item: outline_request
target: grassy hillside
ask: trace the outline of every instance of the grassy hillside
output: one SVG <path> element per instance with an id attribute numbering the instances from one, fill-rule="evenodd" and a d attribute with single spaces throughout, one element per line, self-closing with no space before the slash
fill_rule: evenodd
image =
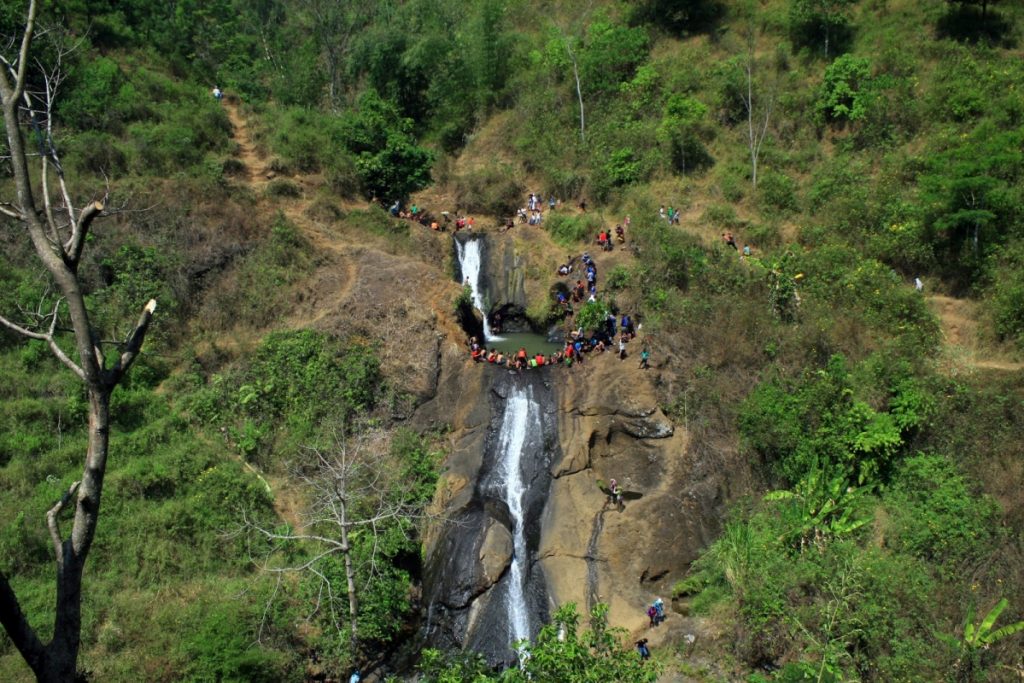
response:
<path id="1" fill-rule="evenodd" d="M 484 226 L 510 215 L 530 191 L 562 200 L 528 254 L 540 279 L 554 256 L 591 246 L 597 229 L 630 218 L 629 250 L 604 280 L 603 303 L 633 313 L 649 331 L 664 411 L 692 432 L 693 449 L 736 449 L 754 462 L 763 486 L 736 505 L 723 533 L 677 587 L 678 602 L 704 633 L 695 647 L 660 653 L 669 676 L 763 680 L 1008 680 L 1023 668 L 1020 632 L 983 645 L 964 630 L 1006 597 L 996 629 L 1024 616 L 1024 501 L 1021 497 L 1024 316 L 1024 7 L 1008 0 L 986 7 L 935 0 L 805 0 L 552 3 L 521 0 L 413 1 L 355 7 L 306 1 L 167 3 L 89 1 L 46 10 L 45 25 L 61 24 L 83 42 L 66 63 L 67 79 L 54 113 L 59 148 L 78 197 L 110 195 L 121 210 L 97 231 L 81 273 L 95 317 L 111 335 L 122 334 L 139 303 L 154 296 L 161 311 L 143 359 L 116 398 L 111 470 L 97 542 L 88 566 L 82 664 L 98 680 L 281 680 L 334 675 L 396 648 L 410 619 L 418 569 L 415 529 L 397 525 L 359 617 L 365 639 L 353 649 L 329 603 L 310 611 L 322 585 L 317 577 L 265 573 L 316 555 L 308 542 L 275 549 L 238 529 L 245 519 L 287 534 L 307 497 L 299 483 L 307 447 L 331 449 L 342 439 L 385 431 L 378 455 L 429 490 L 438 457 L 434 437 L 401 430 L 411 402 L 389 344 L 396 322 L 369 312 L 326 329 L 311 310 L 351 245 L 378 249 L 403 263 L 439 263 L 413 232 L 365 202 L 413 199 L 433 210 L 474 211 Z M 85 436 L 82 390 L 41 345 L 0 331 L 0 565 L 44 636 L 52 604 L 52 563 L 43 514 L 76 475 Z M 0 312 L 33 311 L 53 297 L 18 226 L 7 221 L 0 232 Z M 23 680 L 29 672 L 5 636 L 0 636 L 0 679 Z M 528 309 L 535 321 L 556 318 L 556 302 L 537 300 Z M 17 30 L 21 7 L 0 10 L 4 36 Z M 753 252 L 744 260 L 720 239 L 727 230 Z M 228 108 L 208 96 L 214 82 L 229 92 Z M 658 217 L 661 205 L 680 211 L 677 226 Z M 40 59 L 52 63 L 56 47 L 40 40 Z"/>

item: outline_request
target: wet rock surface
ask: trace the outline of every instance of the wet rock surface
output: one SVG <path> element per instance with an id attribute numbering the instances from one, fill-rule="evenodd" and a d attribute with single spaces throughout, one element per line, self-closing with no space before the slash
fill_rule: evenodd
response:
<path id="1" fill-rule="evenodd" d="M 464 647 L 485 654 L 492 663 L 509 663 L 515 660 L 510 644 L 516 639 L 509 617 L 510 565 L 516 558 L 512 546 L 513 517 L 503 497 L 502 449 L 499 438 L 506 415 L 506 405 L 513 393 L 527 391 L 532 401 L 530 427 L 523 439 L 521 471 L 525 490 L 522 499 L 526 553 L 524 560 L 523 597 L 531 636 L 547 618 L 549 602 L 542 568 L 535 560 L 540 541 L 540 523 L 551 479 L 549 472 L 551 462 L 560 457 L 555 407 L 557 399 L 548 382 L 549 370 L 518 374 L 483 366 L 471 366 L 490 386 L 484 389 L 489 416 L 485 424 L 480 422 L 454 436 L 456 447 L 450 455 L 440 494 L 443 518 L 428 536 L 424 600 L 427 606 L 425 636 L 430 644 L 441 647 Z M 479 420 L 479 405 L 470 413 Z"/>
<path id="2" fill-rule="evenodd" d="M 433 524 L 425 536 L 424 632 L 429 645 L 445 648 L 467 648 L 487 654 L 492 661 L 511 661 L 507 607 L 512 527 L 507 507 L 488 492 L 497 456 L 495 446 L 504 404 L 516 382 L 531 384 L 544 408 L 544 426 L 529 459 L 545 464 L 527 476 L 530 562 L 527 596 L 534 628 L 558 605 L 572 600 L 584 611 L 598 601 L 610 604 L 610 624 L 648 635 L 645 608 L 658 595 L 668 601 L 671 585 L 685 576 L 688 566 L 718 533 L 727 502 L 751 489 L 750 466 L 738 459 L 734 445 L 695 443 L 683 425 L 674 424 L 660 408 L 657 370 L 641 371 L 633 357 L 621 362 L 610 354 L 589 356 L 582 366 L 515 373 L 467 361 L 461 333 L 449 333 L 432 353 L 432 371 L 419 370 L 428 382 L 417 382 L 430 397 L 420 404 L 412 419 L 417 428 L 447 428 L 448 455 L 435 502 L 443 521 Z M 497 268 L 522 268 L 515 243 L 492 235 L 486 254 L 488 273 Z M 515 277 L 488 281 L 489 296 L 516 298 Z M 627 495 L 623 507 L 610 506 L 601 487 L 615 477 Z"/>

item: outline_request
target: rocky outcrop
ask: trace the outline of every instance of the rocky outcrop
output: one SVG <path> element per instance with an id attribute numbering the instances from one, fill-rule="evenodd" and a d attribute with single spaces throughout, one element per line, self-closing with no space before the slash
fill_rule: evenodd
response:
<path id="1" fill-rule="evenodd" d="M 600 355 L 565 373 L 565 389 L 560 392 L 559 429 L 563 458 L 552 465 L 553 484 L 542 524 L 540 554 L 552 600 L 559 604 L 571 601 L 586 609 L 598 601 L 610 604 L 610 623 L 635 630 L 646 626 L 645 607 L 659 592 L 664 595 L 716 533 L 726 497 L 725 472 L 707 476 L 690 454 L 689 434 L 673 425 L 658 407 L 651 374 L 638 369 L 634 363 Z M 626 499 L 621 509 L 609 504 L 602 487 L 613 477 L 620 483 Z"/>
<path id="2" fill-rule="evenodd" d="M 543 477 L 532 479 L 530 552 L 537 575 L 545 581 L 528 596 L 537 617 L 570 600 L 585 609 L 599 601 L 610 604 L 610 623 L 635 631 L 646 629 L 645 607 L 657 595 L 668 599 L 671 585 L 684 576 L 689 565 L 718 533 L 727 501 L 749 488 L 749 468 L 735 459 L 735 450 L 692 443 L 688 431 L 668 418 L 659 406 L 657 370 L 641 371 L 633 357 L 622 362 L 609 354 L 592 356 L 581 366 L 525 372 L 521 377 L 538 387 L 550 412 L 551 433 L 543 437 L 550 457 Z M 418 368 L 426 400 L 416 410 L 413 423 L 421 428 L 447 427 L 449 453 L 435 502 L 440 521 L 426 532 L 425 632 L 435 647 L 465 647 L 496 655 L 510 642 L 506 624 L 501 619 L 512 554 L 508 509 L 485 494 L 495 457 L 495 436 L 508 382 L 517 375 L 468 362 L 458 334 L 447 329 L 447 338 L 438 340 L 431 373 Z M 506 272 L 537 267 L 535 261 L 521 256 L 529 246 L 510 237 L 491 234 L 488 249 L 489 272 L 506 273 L 489 281 L 490 296 L 518 298 L 517 277 Z M 623 508 L 609 506 L 601 485 L 615 477 L 627 494 Z"/>
<path id="3" fill-rule="evenodd" d="M 522 310 L 527 309 L 526 274 L 526 261 L 511 238 L 501 235 L 488 235 L 487 240 L 487 249 L 485 253 L 486 272 L 486 288 L 491 306 L 496 307 L 510 305 Z"/>

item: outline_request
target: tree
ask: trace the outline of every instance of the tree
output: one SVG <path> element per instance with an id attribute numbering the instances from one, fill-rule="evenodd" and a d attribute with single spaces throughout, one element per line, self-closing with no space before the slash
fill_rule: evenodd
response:
<path id="1" fill-rule="evenodd" d="M 685 35 L 712 29 L 715 23 L 724 13 L 724 5 L 717 0 L 641 0 L 633 4 L 633 19 L 639 22 L 652 24 L 664 30 Z"/>
<path id="2" fill-rule="evenodd" d="M 990 4 L 996 4 L 1000 0 L 946 0 L 950 3 L 956 2 L 962 6 L 967 5 L 971 5 L 973 6 L 980 5 L 982 9 L 982 19 L 986 18 L 987 14 L 987 9 Z"/>
<path id="3" fill-rule="evenodd" d="M 850 28 L 847 10 L 858 0 L 792 0 L 790 11 L 791 28 L 796 42 L 809 45 L 814 36 L 823 38 L 824 57 L 828 60 L 831 42 L 839 43 L 842 50 L 842 43 L 849 39 Z"/>
<path id="4" fill-rule="evenodd" d="M 15 197 L 0 202 L 0 212 L 20 225 L 60 295 L 55 301 L 47 301 L 49 312 L 30 322 L 19 323 L 0 315 L 1 325 L 24 337 L 44 341 L 55 356 L 83 382 L 87 394 L 89 419 L 88 442 L 82 474 L 45 515 L 54 551 L 56 570 L 56 598 L 52 640 L 44 644 L 26 617 L 7 576 L 0 572 L 0 619 L 9 637 L 40 681 L 76 681 L 81 624 L 82 576 L 99 518 L 102 489 L 108 457 L 111 395 L 137 358 L 156 307 L 155 299 L 148 301 L 125 340 L 114 345 L 119 353 L 109 361 L 105 349 L 112 343 L 104 341 L 91 320 L 77 272 L 93 221 L 104 215 L 105 202 L 96 200 L 76 209 L 52 137 L 52 112 L 56 87 L 60 83 L 59 58 L 53 71 L 29 72 L 38 11 L 36 0 L 29 1 L 22 33 L 12 44 L 17 51 L 13 56 L 0 55 L 0 94 Z M 37 180 L 30 175 L 25 126 L 31 126 L 40 166 Z M 62 535 L 59 518 L 66 508 L 74 509 L 70 535 Z M 74 351 L 66 351 L 61 343 L 67 334 L 61 324 L 66 318 Z M 51 188 L 51 174 L 56 176 L 57 188 Z"/>
<path id="5" fill-rule="evenodd" d="M 585 144 L 585 113 L 583 96 L 578 58 L 573 46 L 575 39 L 560 32 L 561 39 L 572 66 L 575 86 L 578 102 L 580 125 L 580 140 L 581 144 Z"/>
<path id="6" fill-rule="evenodd" d="M 761 149 L 767 134 L 775 102 L 774 92 L 764 94 L 754 87 L 754 73 L 756 65 L 754 32 L 751 31 L 748 38 L 746 59 L 744 65 L 746 80 L 746 92 L 742 96 L 747 122 L 747 139 L 751 162 L 751 180 L 753 188 L 757 188 L 759 158 Z"/>
<path id="7" fill-rule="evenodd" d="M 863 120 L 867 115 L 874 87 L 870 61 L 865 58 L 858 58 L 848 54 L 841 56 L 826 68 L 815 112 L 826 122 L 855 122 Z"/>
<path id="8" fill-rule="evenodd" d="M 346 61 L 352 49 L 356 34 L 367 26 L 373 18 L 376 11 L 375 4 L 354 2 L 350 0 L 346 2 L 332 2 L 328 0 L 301 0 L 298 6 L 308 12 L 309 18 L 304 27 L 312 33 L 325 67 L 329 102 L 332 107 L 339 107 L 345 92 Z"/>
<path id="9" fill-rule="evenodd" d="M 323 611 L 334 631 L 346 639 L 347 656 L 355 658 L 362 643 L 388 640 L 399 622 L 395 617 L 408 609 L 408 576 L 391 562 L 400 553 L 416 552 L 411 540 L 424 507 L 434 493 L 436 454 L 429 451 L 419 437 L 403 431 L 392 441 L 384 431 L 376 428 L 350 437 L 338 435 L 331 449 L 307 448 L 313 460 L 312 467 L 299 467 L 295 474 L 307 502 L 300 528 L 267 529 L 246 518 L 246 528 L 256 536 L 269 542 L 266 555 L 258 562 L 264 570 L 274 574 L 300 574 L 313 580 L 317 597 L 314 611 Z"/>

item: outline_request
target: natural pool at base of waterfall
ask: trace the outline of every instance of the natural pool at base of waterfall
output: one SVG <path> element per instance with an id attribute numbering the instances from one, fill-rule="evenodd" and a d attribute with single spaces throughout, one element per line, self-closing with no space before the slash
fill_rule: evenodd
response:
<path id="1" fill-rule="evenodd" d="M 522 333 L 504 333 L 482 344 L 488 349 L 497 349 L 505 354 L 517 352 L 521 347 L 525 347 L 527 353 L 531 356 L 541 353 L 549 355 L 562 349 L 564 345 L 559 342 L 549 342 L 546 336 L 534 333 L 524 332 Z"/>

